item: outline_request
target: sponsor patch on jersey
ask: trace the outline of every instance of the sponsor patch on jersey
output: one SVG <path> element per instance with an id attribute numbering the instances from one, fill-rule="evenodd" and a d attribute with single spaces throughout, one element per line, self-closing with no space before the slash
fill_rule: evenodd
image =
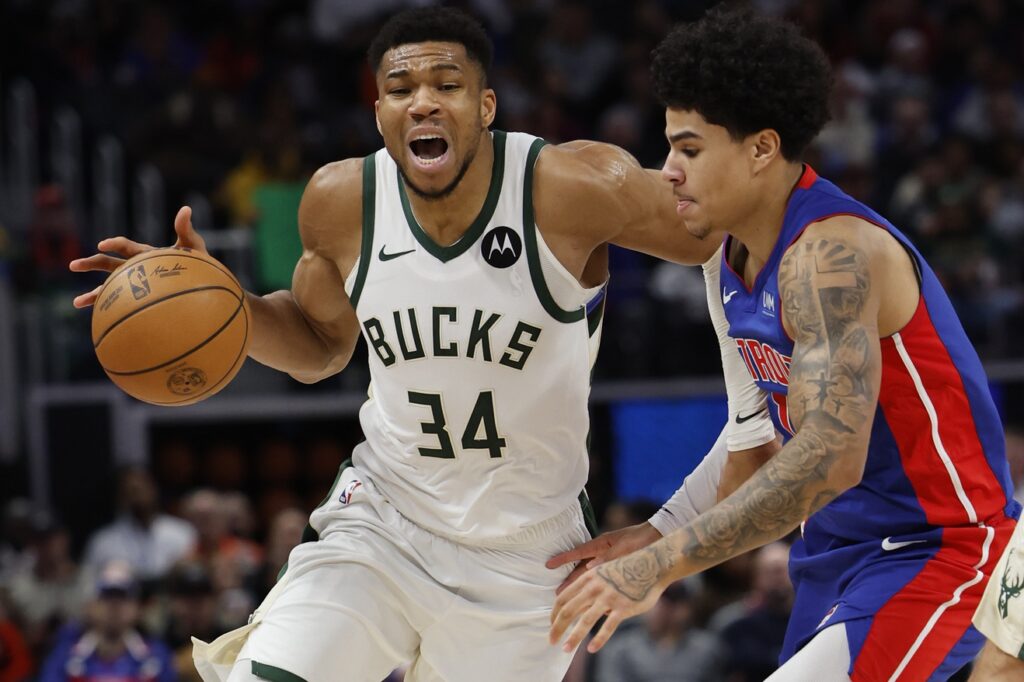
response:
<path id="1" fill-rule="evenodd" d="M 482 240 L 481 246 L 482 254 L 487 263 L 493 267 L 502 269 L 507 268 L 517 262 L 521 255 L 523 250 L 522 240 L 512 228 L 505 226 L 497 226 L 487 233 Z"/>

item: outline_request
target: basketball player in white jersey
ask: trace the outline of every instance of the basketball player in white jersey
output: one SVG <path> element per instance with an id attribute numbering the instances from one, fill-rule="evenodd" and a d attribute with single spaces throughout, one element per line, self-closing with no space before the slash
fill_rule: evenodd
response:
<path id="1" fill-rule="evenodd" d="M 571 568 L 546 569 L 544 561 L 591 538 L 585 523 L 589 378 L 600 331 L 609 241 L 683 263 L 702 263 L 711 257 L 720 240 L 692 238 L 681 225 L 667 184 L 618 148 L 593 142 L 554 146 L 525 134 L 490 131 L 497 100 L 485 81 L 492 47 L 479 25 L 454 9 L 428 8 L 399 14 L 385 25 L 369 51 L 379 91 L 375 117 L 386 147 L 368 157 L 328 164 L 311 178 L 298 213 L 303 250 L 290 290 L 249 298 L 253 316 L 251 358 L 310 383 L 344 369 L 361 333 L 368 343 L 371 386 L 359 416 L 365 437 L 310 520 L 310 539 L 293 551 L 283 577 L 246 626 L 209 644 L 196 642 L 195 659 L 204 680 L 330 681 L 377 682 L 402 662 L 412 661 L 406 680 L 560 680 L 572 654 L 547 646 L 548 621 L 555 589 Z M 204 249 L 184 207 L 174 221 L 179 245 Z M 127 258 L 150 247 L 120 237 L 100 242 L 99 250 Z M 72 263 L 72 270 L 113 270 L 121 258 L 100 254 Z M 76 298 L 78 307 L 92 304 L 96 291 Z"/>

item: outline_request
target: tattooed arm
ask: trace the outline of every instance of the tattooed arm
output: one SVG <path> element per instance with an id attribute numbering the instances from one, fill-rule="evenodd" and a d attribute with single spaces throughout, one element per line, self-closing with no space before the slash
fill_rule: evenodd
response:
<path id="1" fill-rule="evenodd" d="M 881 376 L 878 318 L 881 293 L 872 265 L 881 230 L 867 229 L 853 218 L 829 219 L 813 226 L 787 251 L 779 268 L 779 282 L 784 326 L 795 341 L 788 399 L 791 421 L 797 433 L 784 448 L 728 497 L 683 528 L 644 549 L 597 567 L 556 598 L 550 639 L 557 642 L 573 620 L 577 622 L 566 644 L 574 647 L 599 617 L 607 615 L 606 623 L 590 645 L 592 652 L 601 647 L 621 620 L 649 608 L 669 583 L 785 536 L 810 515 L 859 482 L 862 475 Z"/>

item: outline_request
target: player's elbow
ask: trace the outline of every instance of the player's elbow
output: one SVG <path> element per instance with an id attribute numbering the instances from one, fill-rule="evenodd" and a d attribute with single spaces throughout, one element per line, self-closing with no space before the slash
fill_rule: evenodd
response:
<path id="1" fill-rule="evenodd" d="M 830 473 L 829 482 L 840 491 L 844 491 L 854 487 L 862 481 L 866 462 L 867 444 L 865 443 L 839 453 L 835 465 Z"/>
<path id="2" fill-rule="evenodd" d="M 348 364 L 352 356 L 352 349 L 345 352 L 335 352 L 323 363 L 316 369 L 289 372 L 289 376 L 301 383 L 308 384 L 313 384 L 335 375 L 342 371 Z"/>

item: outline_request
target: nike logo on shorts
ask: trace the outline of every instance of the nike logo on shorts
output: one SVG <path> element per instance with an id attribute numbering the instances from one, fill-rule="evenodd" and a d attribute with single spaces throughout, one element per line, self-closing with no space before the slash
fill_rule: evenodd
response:
<path id="1" fill-rule="evenodd" d="M 881 544 L 884 551 L 892 551 L 903 548 L 910 545 L 928 542 L 925 540 L 916 540 L 893 542 L 889 536 L 883 539 Z"/>
<path id="2" fill-rule="evenodd" d="M 415 251 L 415 249 L 393 253 L 389 254 L 385 252 L 386 245 L 382 245 L 382 247 L 379 253 L 379 260 L 383 262 L 397 258 L 401 256 L 406 255 Z"/>

